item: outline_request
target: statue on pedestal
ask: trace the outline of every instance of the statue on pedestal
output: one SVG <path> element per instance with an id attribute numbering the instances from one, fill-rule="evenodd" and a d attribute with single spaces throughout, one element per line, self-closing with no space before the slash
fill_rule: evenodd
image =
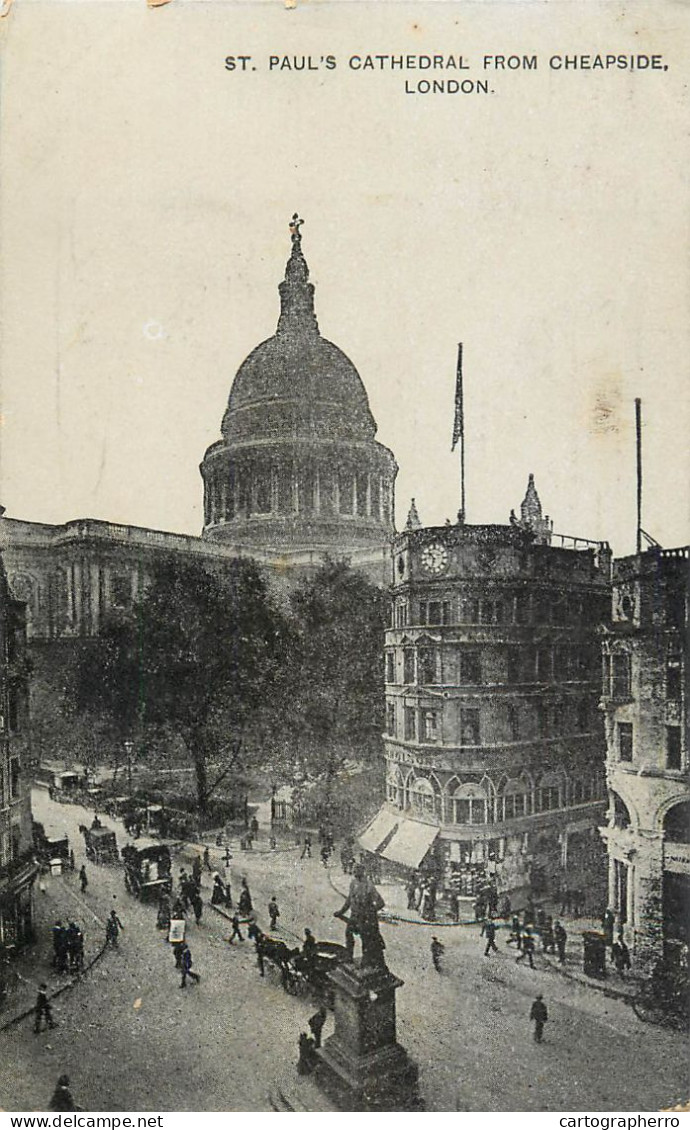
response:
<path id="1" fill-rule="evenodd" d="M 360 936 L 362 949 L 361 969 L 383 970 L 387 968 L 384 956 L 385 944 L 380 932 L 378 920 L 378 912 L 386 904 L 361 864 L 357 864 L 354 869 L 347 898 L 340 910 L 333 915 L 346 921 L 346 945 L 350 961 L 354 959 L 355 936 Z M 349 909 L 350 914 L 349 918 L 345 916 Z"/>

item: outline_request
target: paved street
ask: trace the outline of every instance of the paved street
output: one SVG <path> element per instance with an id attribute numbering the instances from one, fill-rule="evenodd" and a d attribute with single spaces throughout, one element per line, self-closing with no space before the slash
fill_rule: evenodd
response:
<path id="1" fill-rule="evenodd" d="M 202 1110 L 267 1111 L 269 1087 L 288 1063 L 296 1061 L 297 1038 L 313 1008 L 313 1002 L 285 994 L 272 971 L 260 980 L 251 944 L 227 946 L 227 925 L 207 904 L 201 927 L 188 926 L 188 938 L 202 983 L 182 991 L 169 947 L 155 927 L 155 908 L 143 906 L 125 893 L 121 868 L 87 866 L 90 882 L 83 906 L 76 875 L 50 881 L 40 912 L 75 916 L 87 933 L 87 949 L 93 950 L 111 906 L 116 905 L 126 928 L 119 952 L 109 952 L 80 985 L 59 997 L 55 1010 L 59 1028 L 35 1037 L 29 1020 L 1 1034 L 3 1065 L 3 1108 L 23 1110 L 44 1108 L 59 1073 L 68 1071 L 79 1104 L 93 1110 Z M 639 1022 L 628 1005 L 565 978 L 538 958 L 535 971 L 520 965 L 499 935 L 499 954 L 485 959 L 478 926 L 447 928 L 440 934 L 446 947 L 443 975 L 434 972 L 428 950 L 433 929 L 418 924 L 383 924 L 389 967 L 406 981 L 397 998 L 399 1040 L 420 1064 L 421 1087 L 428 1110 L 658 1110 L 688 1097 L 688 1042 L 674 1033 Z M 332 918 L 340 903 L 330 879 L 343 891 L 348 881 L 336 866 L 329 875 L 316 857 L 302 862 L 295 851 L 236 853 L 231 864 L 234 895 L 241 875 L 247 875 L 260 924 L 266 924 L 266 902 L 275 893 L 281 909 L 280 932 L 293 945 L 308 924 L 319 937 L 342 941 L 343 925 Z M 33 808 L 50 835 L 67 829 L 80 867 L 84 843 L 77 826 L 91 819 L 84 809 L 54 804 L 40 791 Z M 527 1013 L 536 992 L 544 993 L 550 1017 L 543 1046 L 534 1045 Z M 118 831 L 119 847 L 126 841 L 120 823 L 109 821 Z M 36 979 L 50 970 L 36 969 Z"/>

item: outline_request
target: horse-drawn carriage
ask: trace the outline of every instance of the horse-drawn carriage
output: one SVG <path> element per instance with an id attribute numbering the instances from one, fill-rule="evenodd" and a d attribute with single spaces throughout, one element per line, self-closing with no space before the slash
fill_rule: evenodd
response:
<path id="1" fill-rule="evenodd" d="M 290 948 L 283 940 L 264 934 L 257 927 L 251 928 L 248 935 L 254 939 L 260 973 L 264 976 L 266 963 L 279 970 L 283 988 L 289 993 L 295 995 L 314 995 L 329 1008 L 333 1008 L 333 990 L 329 981 L 328 974 L 348 959 L 348 950 L 337 942 L 317 941 L 308 953 L 301 948 Z"/>
<path id="2" fill-rule="evenodd" d="M 125 867 L 125 885 L 128 892 L 143 901 L 157 901 L 162 894 L 169 894 L 172 890 L 171 857 L 169 847 L 162 843 L 140 849 L 128 844 L 122 850 L 122 857 Z"/>
<path id="3" fill-rule="evenodd" d="M 88 860 L 99 865 L 105 863 L 119 863 L 119 856 L 115 832 L 102 826 L 99 822 L 98 824 L 89 828 L 83 825 L 80 826 L 80 830 L 84 836 L 86 856 Z"/>
<path id="4" fill-rule="evenodd" d="M 69 842 L 67 837 L 55 838 L 48 837 L 43 824 L 33 820 L 33 841 L 38 861 L 45 867 L 58 858 L 64 866 L 69 862 Z"/>

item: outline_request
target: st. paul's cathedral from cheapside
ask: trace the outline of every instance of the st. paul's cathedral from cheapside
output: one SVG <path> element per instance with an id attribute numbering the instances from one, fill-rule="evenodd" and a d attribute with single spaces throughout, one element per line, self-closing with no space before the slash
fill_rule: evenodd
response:
<path id="1" fill-rule="evenodd" d="M 395 457 L 379 441 L 362 378 L 343 351 L 320 334 L 298 216 L 293 216 L 276 332 L 251 351 L 235 375 L 217 441 L 206 450 L 200 467 L 204 496 L 203 531 L 197 537 L 82 518 L 58 526 L 2 517 L 0 533 L 12 599 L 25 603 L 28 643 L 39 666 L 72 640 L 96 635 L 110 613 L 133 604 L 161 557 L 195 558 L 216 573 L 237 557 L 252 557 L 264 567 L 273 585 L 285 586 L 317 569 L 325 557 L 344 559 L 391 595 L 389 626 L 381 645 L 384 656 L 386 789 L 379 811 L 360 835 L 360 846 L 401 875 L 431 867 L 461 896 L 472 897 L 488 880 L 504 891 L 546 891 L 555 884 L 587 888 L 594 901 L 609 902 L 634 953 L 652 955 L 688 944 L 684 907 L 690 893 L 690 850 L 687 840 L 688 770 L 687 683 L 688 549 L 647 551 L 616 566 L 607 543 L 555 535 L 530 474 L 520 512 L 503 525 L 467 525 L 423 526 L 413 501 L 402 533 L 394 530 Z M 643 639 L 641 623 L 622 624 L 616 584 L 653 571 L 674 571 L 673 629 Z M 655 729 L 646 720 L 635 630 L 657 675 Z M 633 797 L 631 771 L 643 763 L 654 768 L 649 780 L 664 780 L 663 799 Z M 602 698 L 602 625 L 612 625 L 604 642 L 604 686 Z M 636 839 L 656 845 L 654 854 L 638 852 Z M 624 687 L 615 674 L 626 662 L 630 673 Z M 665 624 L 663 608 L 648 615 Z M 652 786 L 635 778 L 637 792 Z M 605 845 L 610 853 L 606 891 Z"/>

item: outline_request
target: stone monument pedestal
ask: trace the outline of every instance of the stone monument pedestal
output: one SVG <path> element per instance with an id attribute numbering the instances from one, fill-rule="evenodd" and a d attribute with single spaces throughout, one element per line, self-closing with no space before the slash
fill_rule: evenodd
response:
<path id="1" fill-rule="evenodd" d="M 353 964 L 341 965 L 328 976 L 335 993 L 335 1030 L 318 1052 L 318 1062 L 315 1073 L 315 1080 L 341 1111 L 417 1111 L 421 1109 L 417 1086 L 418 1068 L 396 1040 L 395 992 L 404 983 L 385 968 L 361 968 Z"/>

